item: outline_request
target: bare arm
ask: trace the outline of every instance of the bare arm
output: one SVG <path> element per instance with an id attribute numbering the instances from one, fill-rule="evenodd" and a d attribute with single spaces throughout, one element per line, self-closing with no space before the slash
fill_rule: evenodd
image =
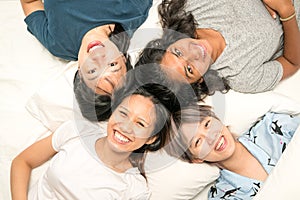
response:
<path id="1" fill-rule="evenodd" d="M 42 1 L 43 0 L 20 0 L 25 16 L 27 16 L 33 12 L 39 10 L 44 10 L 44 5 Z"/>
<path id="2" fill-rule="evenodd" d="M 282 64 L 283 68 L 283 75 L 282 79 L 283 79 L 287 78 L 295 73 L 300 67 L 300 33 L 297 22 L 296 17 L 293 17 L 293 18 L 287 21 L 283 21 L 282 23 L 284 34 L 284 44 L 283 55 L 276 59 Z M 264 3 L 268 5 L 268 6 L 279 14 L 280 18 L 286 18 L 290 16 L 295 13 L 295 10 L 291 0 L 264 0 Z"/>
<path id="3" fill-rule="evenodd" d="M 22 152 L 16 157 L 14 159 L 11 166 L 11 190 L 12 200 L 26 200 L 30 177 L 32 169 L 37 167 L 49 160 L 52 156 L 56 154 L 56 152 L 52 146 L 52 133 L 51 135 L 33 144 L 26 149 Z"/>

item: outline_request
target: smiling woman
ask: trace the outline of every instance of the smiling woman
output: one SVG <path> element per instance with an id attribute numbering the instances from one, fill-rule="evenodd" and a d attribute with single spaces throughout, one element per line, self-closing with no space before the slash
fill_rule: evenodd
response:
<path id="1" fill-rule="evenodd" d="M 113 103 L 112 114 L 108 121 L 106 129 L 100 128 L 97 124 L 94 128 L 91 123 L 85 124 L 87 121 L 69 121 L 63 124 L 59 129 L 49 136 L 37 142 L 30 146 L 22 152 L 14 159 L 11 169 L 11 183 L 12 199 L 85 199 L 120 199 L 124 200 L 135 199 L 149 199 L 151 193 L 148 189 L 144 167 L 145 154 L 149 151 L 156 151 L 162 148 L 169 138 L 169 131 L 171 122 L 170 113 L 160 100 L 163 99 L 167 102 L 175 98 L 166 88 L 159 85 L 151 83 L 139 86 L 126 85 L 116 90 L 113 96 Z M 31 170 L 37 167 L 51 158 L 49 167 L 45 174 L 41 176 L 37 184 L 31 188 L 27 194 L 28 186 Z M 167 92 L 165 96 L 157 96 L 154 91 L 161 91 L 161 94 Z"/>
<path id="2" fill-rule="evenodd" d="M 89 103 L 86 99 L 85 95 L 95 93 L 100 96 L 103 101 L 102 104 L 109 106 L 109 99 L 115 87 L 121 78 L 128 70 L 132 68 L 127 52 L 131 38 L 134 32 L 147 18 L 149 9 L 152 5 L 152 0 L 132 0 L 128 1 L 120 0 L 93 0 L 88 3 L 80 0 L 75 0 L 71 1 L 65 0 L 21 0 L 23 10 L 26 17 L 25 22 L 30 33 L 31 33 L 55 56 L 68 60 L 78 60 L 78 68 L 81 73 L 76 73 L 75 80 L 74 90 L 78 99 L 79 104 L 85 104 Z M 88 93 L 80 88 L 90 89 L 93 91 Z M 104 111 L 102 119 L 107 119 L 106 111 Z"/>
<path id="3" fill-rule="evenodd" d="M 212 94 L 216 91 L 226 91 L 230 89 L 244 93 L 259 93 L 274 89 L 280 81 L 293 75 L 300 68 L 300 44 L 300 33 L 299 29 L 300 11 L 299 1 L 285 0 L 265 0 L 241 1 L 217 0 L 213 1 L 207 0 L 163 0 L 158 9 L 161 23 L 164 30 L 161 38 L 151 41 L 141 55 L 139 64 L 151 63 L 156 62 L 169 74 L 171 79 L 178 81 L 186 81 L 191 83 L 199 97 Z"/>
<path id="4" fill-rule="evenodd" d="M 291 140 L 300 123 L 299 116 L 269 112 L 263 116 L 238 138 L 223 124 L 211 110 L 211 107 L 202 105 L 190 106 L 174 114 L 173 118 L 176 125 L 168 145 L 166 149 L 169 154 L 190 163 L 201 163 L 205 162 L 217 166 L 221 169 L 220 176 L 213 187 L 211 187 L 208 195 L 208 199 L 251 199 L 256 195 L 266 179 L 277 163 L 282 154 Z"/>

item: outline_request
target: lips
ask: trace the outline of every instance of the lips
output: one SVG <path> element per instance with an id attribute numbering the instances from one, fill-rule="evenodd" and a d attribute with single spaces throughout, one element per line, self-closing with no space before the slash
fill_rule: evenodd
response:
<path id="1" fill-rule="evenodd" d="M 194 44 L 200 49 L 202 58 L 204 60 L 207 54 L 207 50 L 205 46 L 201 44 Z"/>
<path id="2" fill-rule="evenodd" d="M 114 131 L 114 138 L 118 143 L 122 144 L 126 144 L 130 142 L 131 140 L 127 137 L 120 133 L 119 131 L 115 130 Z"/>
<path id="3" fill-rule="evenodd" d="M 215 147 L 216 152 L 217 151 L 221 151 L 225 149 L 227 143 L 224 137 L 225 136 L 221 136 L 218 141 Z"/>
<path id="4" fill-rule="evenodd" d="M 87 51 L 89 53 L 91 49 L 98 46 L 102 47 L 106 47 L 105 46 L 101 41 L 92 41 L 92 42 L 88 44 Z"/>

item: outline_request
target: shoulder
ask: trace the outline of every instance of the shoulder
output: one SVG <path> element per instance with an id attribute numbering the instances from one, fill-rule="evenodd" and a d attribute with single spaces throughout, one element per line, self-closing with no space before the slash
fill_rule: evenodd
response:
<path id="1" fill-rule="evenodd" d="M 76 126 L 74 122 L 75 121 L 67 121 L 61 125 L 54 133 L 52 137 L 52 141 L 53 147 L 56 151 L 58 151 L 62 145 L 66 143 L 72 139 L 79 137 L 78 130 L 77 132 Z"/>

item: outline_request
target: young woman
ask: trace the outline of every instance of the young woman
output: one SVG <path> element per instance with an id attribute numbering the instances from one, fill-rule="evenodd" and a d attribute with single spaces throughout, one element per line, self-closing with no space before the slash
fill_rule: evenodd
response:
<path id="1" fill-rule="evenodd" d="M 68 60 L 78 60 L 78 72 L 75 76 L 75 81 L 74 90 L 80 103 L 84 103 L 86 93 L 82 94 L 80 89 L 76 87 L 84 87 L 89 88 L 98 95 L 102 102 L 104 111 L 103 119 L 107 119 L 106 111 L 110 103 L 110 97 L 113 90 L 121 78 L 128 70 L 132 68 L 127 52 L 130 39 L 134 32 L 145 20 L 152 5 L 152 1 L 130 0 L 131 1 L 115 0 L 111 1 L 103 0 L 94 0 L 87 2 L 79 0 L 72 1 L 44 0 L 21 0 L 23 10 L 26 17 L 25 20 L 28 30 L 55 56 Z"/>
<path id="2" fill-rule="evenodd" d="M 33 144 L 22 152 L 13 160 L 11 168 L 11 191 L 13 200 L 22 199 L 120 199 L 148 199 L 150 194 L 147 188 L 144 169 L 144 160 L 146 152 L 151 151 L 155 151 L 163 147 L 169 136 L 170 116 L 169 112 L 160 102 L 159 98 L 149 91 L 150 88 L 160 90 L 155 83 L 137 87 L 123 87 L 115 91 L 112 103 L 112 108 L 113 112 L 107 123 L 107 130 L 97 127 L 93 128 L 90 123 L 86 124 L 86 121 L 69 121 L 62 125 L 56 132 L 45 138 Z M 51 158 L 49 167 L 45 173 L 32 188 L 28 188 L 30 175 L 32 170 L 45 162 Z"/>
<path id="3" fill-rule="evenodd" d="M 177 128 L 174 135 L 171 138 L 171 142 L 167 146 L 167 150 L 170 155 L 178 157 L 185 161 L 193 163 L 199 163 L 206 162 L 217 166 L 221 169 L 220 176 L 210 190 L 208 196 L 209 199 L 250 199 L 255 196 L 271 171 L 274 167 L 293 136 L 300 123 L 300 118 L 285 114 L 271 113 L 267 113 L 260 119 L 246 132 L 238 138 L 225 126 L 218 119 L 208 106 L 197 106 L 199 105 L 186 108 L 175 114 L 173 118 Z"/>
<path id="4" fill-rule="evenodd" d="M 276 0 L 264 1 L 257 0 L 251 1 L 244 0 L 236 2 L 225 0 L 210 1 L 178 0 L 164 0 L 159 8 L 162 26 L 166 29 L 162 38 L 157 40 L 151 44 L 144 54 L 149 56 L 142 62 L 157 62 L 161 63 L 163 68 L 167 69 L 171 68 L 190 83 L 197 83 L 201 88 L 201 83 L 209 81 L 206 85 L 211 90 L 221 90 L 228 89 L 227 85 L 232 89 L 240 92 L 253 93 L 261 92 L 273 89 L 280 81 L 292 75 L 299 69 L 300 63 L 300 35 L 299 28 L 297 23 L 300 19 L 300 6 L 298 1 L 286 0 L 274 1 Z M 206 73 L 213 69 L 221 79 L 214 80 L 210 80 L 212 76 L 206 77 Z M 222 87 L 222 77 L 225 82 Z M 266 6 L 272 14 L 267 11 Z M 213 86 L 217 82 L 218 86 Z"/>

